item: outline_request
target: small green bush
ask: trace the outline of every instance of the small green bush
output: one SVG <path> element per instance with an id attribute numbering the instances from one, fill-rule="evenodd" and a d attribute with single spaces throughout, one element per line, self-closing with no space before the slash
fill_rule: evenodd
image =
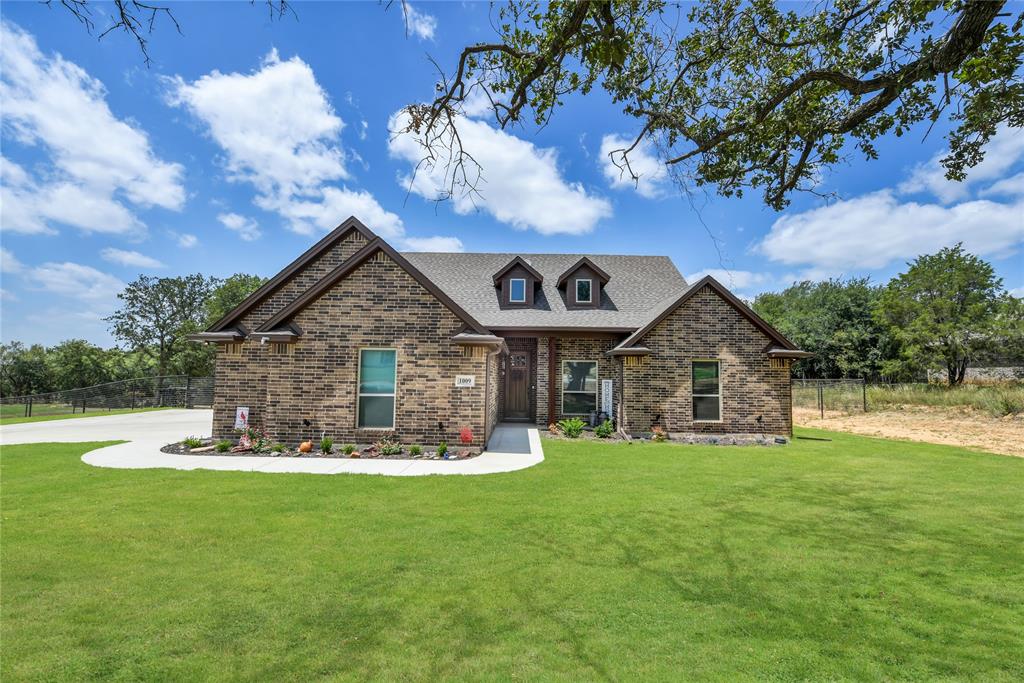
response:
<path id="1" fill-rule="evenodd" d="M 614 426 L 610 419 L 606 419 L 594 429 L 595 433 L 598 437 L 603 439 L 608 438 L 614 433 Z"/>
<path id="2" fill-rule="evenodd" d="M 323 436 L 320 441 L 320 448 L 321 452 L 327 454 L 331 452 L 334 443 L 331 437 Z"/>
<path id="3" fill-rule="evenodd" d="M 228 440 L 219 440 L 215 445 L 215 450 L 222 453 L 230 450 L 232 446 L 232 442 Z"/>
<path id="4" fill-rule="evenodd" d="M 376 448 L 380 454 L 389 456 L 401 454 L 403 450 L 401 444 L 396 441 L 393 436 L 389 435 L 380 439 L 375 445 Z"/>
<path id="5" fill-rule="evenodd" d="M 186 436 L 181 442 L 184 446 L 190 449 L 201 447 L 203 445 L 203 441 L 199 437 L 191 436 Z"/>
<path id="6" fill-rule="evenodd" d="M 441 441 L 438 445 L 436 451 L 437 455 L 442 456 L 442 457 L 447 454 L 448 449 L 447 445 L 445 441 Z"/>
<path id="7" fill-rule="evenodd" d="M 1007 389 L 998 389 L 985 396 L 981 404 L 986 411 L 991 415 L 995 417 L 1003 417 L 1009 415 L 1013 415 L 1024 412 L 1024 393 Z"/>
<path id="8" fill-rule="evenodd" d="M 417 456 L 421 455 L 422 451 L 422 447 L 418 444 L 414 444 L 409 448 L 410 455 Z"/>
<path id="9" fill-rule="evenodd" d="M 285 449 L 285 445 L 281 443 L 276 443 L 271 446 L 271 451 L 279 453 L 283 452 Z"/>
<path id="10" fill-rule="evenodd" d="M 568 438 L 578 438 L 582 433 L 586 423 L 581 418 L 571 418 L 567 419 L 564 419 L 558 422 L 558 426 L 561 432 Z"/>
<path id="11" fill-rule="evenodd" d="M 355 444 L 347 444 L 343 447 L 343 451 L 345 455 L 351 455 L 356 449 Z"/>

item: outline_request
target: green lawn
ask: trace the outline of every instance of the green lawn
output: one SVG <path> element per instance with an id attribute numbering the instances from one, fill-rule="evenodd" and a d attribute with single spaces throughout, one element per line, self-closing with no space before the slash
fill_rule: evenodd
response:
<path id="1" fill-rule="evenodd" d="M 100 409 L 91 410 L 85 413 L 41 414 L 35 414 L 30 417 L 23 417 L 24 407 L 20 405 L 16 406 L 6 405 L 0 407 L 0 424 L 12 424 L 92 417 L 161 410 L 168 409 L 163 407 L 145 408 L 132 408 L 106 410 Z"/>
<path id="2" fill-rule="evenodd" d="M 545 442 L 546 462 L 522 472 L 480 477 L 401 478 L 101 469 L 83 465 L 78 456 L 96 444 L 5 446 L 2 456 L 2 680 L 103 678 L 172 680 L 453 679 L 814 679 L 1024 679 L 1024 460 L 933 446 L 806 431 L 835 441 L 800 441 L 781 449 Z"/>

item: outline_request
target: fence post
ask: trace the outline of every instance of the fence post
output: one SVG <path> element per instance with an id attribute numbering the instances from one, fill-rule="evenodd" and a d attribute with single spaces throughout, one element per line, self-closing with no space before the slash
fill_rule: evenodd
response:
<path id="1" fill-rule="evenodd" d="M 818 399 L 821 419 L 825 418 L 824 417 L 824 409 L 823 390 L 823 386 L 819 381 L 818 386 Z"/>
<path id="2" fill-rule="evenodd" d="M 190 397 L 191 387 L 191 376 L 189 375 L 186 380 L 186 388 L 184 406 L 186 409 L 191 408 L 191 401 Z"/>
<path id="3" fill-rule="evenodd" d="M 867 410 L 866 387 L 866 379 L 862 379 L 862 392 L 863 410 L 866 414 Z"/>

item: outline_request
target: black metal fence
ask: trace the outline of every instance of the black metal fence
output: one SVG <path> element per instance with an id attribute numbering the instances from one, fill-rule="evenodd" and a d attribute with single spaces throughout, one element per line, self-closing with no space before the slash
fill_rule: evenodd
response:
<path id="1" fill-rule="evenodd" d="M 828 411 L 837 411 L 845 413 L 868 411 L 867 390 L 865 379 L 801 379 L 793 378 L 792 384 L 793 407 L 810 408 L 817 410 L 823 418 Z"/>
<path id="2" fill-rule="evenodd" d="M 213 377 L 168 376 L 137 378 L 69 390 L 22 396 L 0 397 L 0 413 L 4 417 L 100 412 L 118 409 L 134 409 L 160 407 L 175 407 L 184 408 L 211 407 L 213 398 Z"/>

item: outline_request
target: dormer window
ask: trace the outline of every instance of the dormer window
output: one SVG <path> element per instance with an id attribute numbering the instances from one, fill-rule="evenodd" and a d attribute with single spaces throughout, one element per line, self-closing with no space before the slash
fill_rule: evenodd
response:
<path id="1" fill-rule="evenodd" d="M 535 295 L 543 280 L 542 275 L 522 257 L 516 256 L 509 261 L 504 267 L 493 275 L 493 281 L 496 288 L 499 304 L 503 308 L 526 308 L 533 307 Z"/>
<path id="2" fill-rule="evenodd" d="M 580 304 L 592 302 L 592 279 L 575 279 L 576 295 L 576 302 Z"/>
<path id="3" fill-rule="evenodd" d="M 509 303 L 526 303 L 526 278 L 509 278 Z"/>
<path id="4" fill-rule="evenodd" d="M 567 309 L 600 308 L 603 287 L 608 283 L 610 276 L 588 257 L 582 257 L 564 272 L 559 277 L 557 285 L 560 289 L 564 289 Z"/>

